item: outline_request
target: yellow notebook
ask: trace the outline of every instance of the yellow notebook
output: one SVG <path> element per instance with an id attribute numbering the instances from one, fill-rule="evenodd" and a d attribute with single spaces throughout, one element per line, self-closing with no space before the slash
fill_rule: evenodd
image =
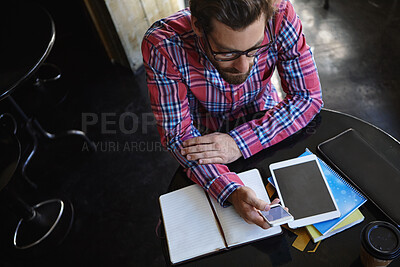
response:
<path id="1" fill-rule="evenodd" d="M 365 217 L 363 215 L 359 210 L 360 209 L 355 209 L 348 217 L 341 222 L 334 228 L 330 231 L 324 235 L 323 235 L 312 225 L 306 226 L 306 228 L 312 239 L 314 243 L 316 243 L 320 241 L 333 235 L 343 231 L 363 221 Z"/>

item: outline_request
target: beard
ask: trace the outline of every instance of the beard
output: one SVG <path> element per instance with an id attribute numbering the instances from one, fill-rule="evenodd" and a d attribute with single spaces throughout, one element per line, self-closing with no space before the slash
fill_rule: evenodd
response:
<path id="1" fill-rule="evenodd" d="M 249 64 L 249 68 L 247 72 L 245 73 L 241 73 L 235 69 L 233 68 L 221 68 L 220 66 L 216 65 L 214 65 L 220 74 L 221 76 L 227 83 L 237 85 L 241 84 L 246 81 L 246 80 L 249 75 L 252 68 L 253 64 Z"/>
<path id="2" fill-rule="evenodd" d="M 246 80 L 249 75 L 254 63 L 255 62 L 249 63 L 249 68 L 247 72 L 245 73 L 241 73 L 237 70 L 234 68 L 222 68 L 218 63 L 213 57 L 207 49 L 207 55 L 210 60 L 221 76 L 226 82 L 230 84 L 237 85 L 241 84 L 246 81 Z"/>

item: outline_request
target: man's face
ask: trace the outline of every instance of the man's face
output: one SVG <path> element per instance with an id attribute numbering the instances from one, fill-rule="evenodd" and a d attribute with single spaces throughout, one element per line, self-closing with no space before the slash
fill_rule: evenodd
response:
<path id="1" fill-rule="evenodd" d="M 244 51 L 254 47 L 260 46 L 264 39 L 265 21 L 264 15 L 261 15 L 260 18 L 247 27 L 236 31 L 222 23 L 216 20 L 213 21 L 213 30 L 211 33 L 207 33 L 207 37 L 212 50 L 216 52 Z M 243 55 L 236 59 L 231 61 L 216 61 L 211 53 L 210 49 L 206 44 L 206 52 L 208 57 L 225 81 L 231 84 L 241 84 L 246 80 L 250 73 L 254 62 L 254 58 Z"/>

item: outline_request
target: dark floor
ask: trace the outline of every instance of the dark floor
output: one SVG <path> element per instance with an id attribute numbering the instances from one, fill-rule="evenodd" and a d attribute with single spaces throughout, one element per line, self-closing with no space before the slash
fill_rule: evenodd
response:
<path id="1" fill-rule="evenodd" d="M 23 179 L 14 178 L 13 185 L 32 204 L 55 197 L 69 199 L 74 205 L 76 218 L 70 234 L 62 245 L 47 252 L 23 253 L 13 250 L 11 246 L 13 231 L 19 219 L 8 210 L 5 199 L 0 199 L 0 266 L 164 266 L 164 260 L 155 231 L 159 216 L 158 196 L 166 191 L 177 164 L 171 156 L 161 148 L 158 136 L 151 113 L 143 71 L 133 75 L 130 70 L 110 64 L 81 1 L 46 1 L 38 1 L 46 6 L 55 19 L 57 31 L 56 43 L 47 61 L 57 64 L 63 70 L 63 78 L 48 85 L 48 89 L 57 92 L 57 96 L 68 90 L 66 100 L 57 105 L 41 100 L 28 82 L 13 95 L 29 114 L 35 114 L 45 128 L 52 132 L 58 132 L 64 129 L 84 129 L 97 146 L 97 152 L 89 153 L 79 138 L 64 138 L 57 141 L 40 140 L 40 149 L 28 168 L 28 175 L 38 186 L 37 190 L 31 189 Z M 369 1 L 363 0 L 333 0 L 328 11 L 322 8 L 322 1 L 292 0 L 302 21 L 308 42 L 312 47 L 320 75 L 326 108 L 338 110 L 361 118 L 381 128 L 396 138 L 400 140 L 400 79 L 398 63 L 400 42 L 399 9 L 396 0 Z M 20 125 L 19 135 L 25 152 L 30 138 L 24 134 L 24 126 Z M 13 110 L 3 101 L 0 105 L 0 113 Z"/>

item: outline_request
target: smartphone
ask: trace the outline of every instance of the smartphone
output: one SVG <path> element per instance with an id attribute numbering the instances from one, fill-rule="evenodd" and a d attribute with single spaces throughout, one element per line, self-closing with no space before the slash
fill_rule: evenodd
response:
<path id="1" fill-rule="evenodd" d="M 288 212 L 279 204 L 272 204 L 270 210 L 266 211 L 259 211 L 260 214 L 264 219 L 270 226 L 277 226 L 288 223 L 289 222 L 294 220 L 294 217 Z"/>

